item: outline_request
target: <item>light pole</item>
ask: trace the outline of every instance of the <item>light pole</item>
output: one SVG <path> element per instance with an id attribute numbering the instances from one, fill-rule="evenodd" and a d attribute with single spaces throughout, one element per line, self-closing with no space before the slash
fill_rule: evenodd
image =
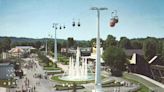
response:
<path id="1" fill-rule="evenodd" d="M 57 56 L 57 45 L 56 32 L 57 28 L 58 29 L 57 25 L 59 24 L 57 23 L 53 23 L 53 26 L 51 27 L 55 28 L 55 33 L 54 46 L 54 61 L 56 64 L 58 60 L 56 59 L 58 59 Z M 65 29 L 67 27 L 65 25 L 61 26 L 61 24 L 59 28 L 61 31 L 61 29 Z"/>
<path id="2" fill-rule="evenodd" d="M 48 46 L 51 44 L 48 44 L 49 41 L 51 42 L 53 36 L 51 35 L 53 34 L 48 34 L 48 38 L 49 40 L 47 41 L 47 53 L 48 55 L 51 50 L 51 47 Z"/>
<path id="3" fill-rule="evenodd" d="M 97 28 L 98 28 L 97 32 L 96 47 L 96 56 L 97 54 L 96 59 L 96 65 L 95 80 L 95 92 L 103 92 L 101 82 L 101 70 L 100 55 L 100 11 L 105 10 L 107 10 L 107 8 L 102 8 L 92 7 L 91 10 L 96 10 L 97 12 L 97 23 L 98 21 Z"/>
<path id="4" fill-rule="evenodd" d="M 46 40 L 46 44 L 45 49 L 46 55 L 47 57 L 47 38 Z"/>
<path id="5" fill-rule="evenodd" d="M 57 60 L 57 46 L 56 33 L 58 23 L 53 23 L 53 26 L 51 27 L 55 28 L 55 32 L 54 43 L 54 61 L 56 64 Z"/>

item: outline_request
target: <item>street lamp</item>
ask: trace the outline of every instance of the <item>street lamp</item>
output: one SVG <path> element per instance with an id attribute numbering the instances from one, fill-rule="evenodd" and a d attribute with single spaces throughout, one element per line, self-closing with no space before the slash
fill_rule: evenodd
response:
<path id="1" fill-rule="evenodd" d="M 53 23 L 53 26 L 51 27 L 55 28 L 55 32 L 54 45 L 54 61 L 56 64 L 57 60 L 57 46 L 56 33 L 58 23 Z"/>
<path id="2" fill-rule="evenodd" d="M 101 75 L 100 77 L 101 73 L 101 69 L 100 65 L 101 67 L 100 58 L 100 11 L 105 10 L 106 10 L 108 9 L 104 7 L 100 8 L 96 7 L 92 7 L 91 10 L 96 10 L 97 12 L 98 26 L 97 24 L 98 29 L 97 32 L 96 47 L 96 56 L 97 54 L 96 59 L 96 68 L 95 83 L 95 92 L 104 92 L 102 91 L 101 80 Z M 112 18 L 110 22 L 110 27 L 114 27 L 117 22 L 118 24 L 118 19 L 117 12 L 116 9 L 113 13 L 112 11 L 112 15 L 115 14 Z"/>
<path id="3" fill-rule="evenodd" d="M 48 44 L 49 46 L 48 41 L 51 41 L 53 36 L 51 35 L 53 34 L 48 34 L 48 39 L 51 39 L 47 41 L 47 50 L 47 54 L 50 54 L 48 52 L 51 50 L 48 46 Z"/>
<path id="4" fill-rule="evenodd" d="M 46 40 L 45 53 L 46 51 L 45 55 L 46 54 L 47 57 L 47 39 L 46 37 L 45 41 Z"/>
<path id="5" fill-rule="evenodd" d="M 58 61 L 57 58 L 57 44 L 56 33 L 57 28 L 58 29 L 62 30 L 60 29 L 65 29 L 67 27 L 65 25 L 61 26 L 60 24 L 59 28 L 57 27 L 58 23 L 53 23 L 52 29 L 53 28 L 55 28 L 55 35 L 54 39 L 55 37 L 54 42 L 54 62 L 56 63 Z"/>
<path id="6" fill-rule="evenodd" d="M 98 28 L 97 32 L 96 45 L 96 56 L 97 54 L 96 59 L 96 65 L 95 80 L 95 92 L 104 92 L 102 91 L 101 80 L 101 70 L 100 55 L 100 11 L 105 10 L 107 10 L 107 8 L 103 7 L 104 8 L 92 7 L 91 10 L 96 10 L 97 12 L 97 19 L 98 23 L 97 28 Z"/>

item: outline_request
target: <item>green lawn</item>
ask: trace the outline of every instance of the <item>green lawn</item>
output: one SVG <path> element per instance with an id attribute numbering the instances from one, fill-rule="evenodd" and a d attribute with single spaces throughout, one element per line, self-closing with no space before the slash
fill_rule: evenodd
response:
<path id="1" fill-rule="evenodd" d="M 66 84 L 68 85 L 64 84 L 66 85 L 55 85 L 54 88 L 57 88 L 55 89 L 60 91 L 63 90 L 72 90 L 73 89 L 73 85 L 72 87 L 73 84 Z M 78 85 L 77 84 L 76 89 L 83 89 L 84 87 L 80 85 Z M 69 87 L 67 86 L 69 85 Z"/>
<path id="2" fill-rule="evenodd" d="M 57 68 L 52 66 L 53 67 L 45 67 L 42 69 L 47 70 L 61 70 L 61 68 Z"/>

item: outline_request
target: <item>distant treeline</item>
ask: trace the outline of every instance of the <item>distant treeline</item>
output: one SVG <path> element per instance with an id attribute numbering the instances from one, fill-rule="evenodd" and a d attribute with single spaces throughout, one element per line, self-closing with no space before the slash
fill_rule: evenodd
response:
<path id="1" fill-rule="evenodd" d="M 144 51 L 145 56 L 149 59 L 150 58 L 154 55 L 164 55 L 164 38 L 157 38 L 153 37 L 141 38 L 129 39 L 126 37 L 121 37 L 120 40 L 116 40 L 116 37 L 112 36 L 113 35 L 108 35 L 106 39 L 104 40 L 101 39 L 101 45 L 105 50 L 107 47 L 114 46 L 119 48 L 128 49 L 143 49 Z M 27 38 L 8 37 L 7 37 L 0 37 L 0 52 L 9 50 L 13 47 L 18 46 L 32 46 L 38 49 L 42 46 L 45 46 L 47 40 L 47 42 L 49 51 L 53 51 L 54 47 L 54 39 L 46 38 L 39 39 Z M 57 39 L 57 44 L 59 52 L 61 48 L 76 48 L 77 46 L 82 47 L 89 47 L 96 46 L 96 38 L 92 38 L 92 39 L 87 41 L 83 40 L 79 41 L 78 39 L 78 41 L 71 37 L 67 38 L 69 39 Z M 153 54 L 151 55 L 149 57 L 149 54 Z"/>

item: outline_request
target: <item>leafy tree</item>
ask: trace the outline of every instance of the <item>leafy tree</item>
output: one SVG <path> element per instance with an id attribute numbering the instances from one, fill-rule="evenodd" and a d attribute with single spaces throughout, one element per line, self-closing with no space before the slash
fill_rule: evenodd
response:
<path id="1" fill-rule="evenodd" d="M 110 66 L 111 70 L 116 70 L 120 72 L 123 72 L 121 71 L 125 70 L 126 56 L 123 50 L 122 49 L 117 47 L 112 46 L 107 48 L 106 49 L 103 54 L 103 60 L 104 60 L 106 65 Z"/>
<path id="2" fill-rule="evenodd" d="M 160 62 L 161 65 L 164 65 L 164 41 L 162 41 L 160 40 L 158 44 L 158 47 L 157 52 Z"/>
<path id="3" fill-rule="evenodd" d="M 2 51 L 3 47 L 1 41 L 0 44 L 0 54 Z"/>
<path id="4" fill-rule="evenodd" d="M 163 53 L 163 42 L 159 40 L 158 41 L 157 50 L 157 54 L 160 55 L 164 54 Z"/>
<path id="5" fill-rule="evenodd" d="M 60 51 L 61 49 L 61 43 L 57 42 L 57 51 Z"/>
<path id="6" fill-rule="evenodd" d="M 73 47 L 75 44 L 75 42 L 73 38 L 71 37 L 70 37 L 67 39 L 68 43 L 68 47 Z"/>
<path id="7" fill-rule="evenodd" d="M 7 37 L 5 37 L 2 42 L 2 47 L 4 51 L 6 51 L 10 49 L 11 49 L 11 39 Z"/>
<path id="8" fill-rule="evenodd" d="M 104 48 L 106 48 L 112 46 L 117 46 L 117 42 L 115 37 L 111 35 L 108 35 L 106 40 L 105 41 L 105 42 L 104 46 L 105 44 Z"/>
<path id="9" fill-rule="evenodd" d="M 76 46 L 83 47 L 91 47 L 90 41 L 78 41 L 77 43 L 79 44 L 76 44 L 75 48 Z"/>
<path id="10" fill-rule="evenodd" d="M 142 42 L 138 40 L 134 40 L 134 42 L 132 39 L 131 44 L 131 48 L 134 49 L 142 49 L 143 45 L 143 43 Z"/>
<path id="11" fill-rule="evenodd" d="M 119 46 L 120 48 L 131 49 L 131 44 L 129 39 L 125 37 L 121 37 L 120 41 L 119 42 Z"/>
<path id="12" fill-rule="evenodd" d="M 92 38 L 90 41 L 90 46 L 92 46 L 96 47 L 96 38 Z M 103 38 L 102 40 L 100 37 L 100 42 L 102 47 L 104 44 Z"/>
<path id="13" fill-rule="evenodd" d="M 48 46 L 47 44 L 48 48 L 48 51 L 54 51 L 54 41 L 52 40 L 48 40 L 47 42 Z"/>
<path id="14" fill-rule="evenodd" d="M 155 38 L 149 37 L 145 39 L 143 46 L 144 52 L 144 56 L 147 61 L 154 57 L 157 53 L 158 43 L 157 39 Z"/>
<path id="15" fill-rule="evenodd" d="M 66 48 L 67 46 L 67 42 L 65 41 L 64 40 L 61 44 L 61 46 L 62 48 Z"/>
<path id="16" fill-rule="evenodd" d="M 40 41 L 36 41 L 34 44 L 34 47 L 38 49 L 41 47 L 42 43 Z"/>

